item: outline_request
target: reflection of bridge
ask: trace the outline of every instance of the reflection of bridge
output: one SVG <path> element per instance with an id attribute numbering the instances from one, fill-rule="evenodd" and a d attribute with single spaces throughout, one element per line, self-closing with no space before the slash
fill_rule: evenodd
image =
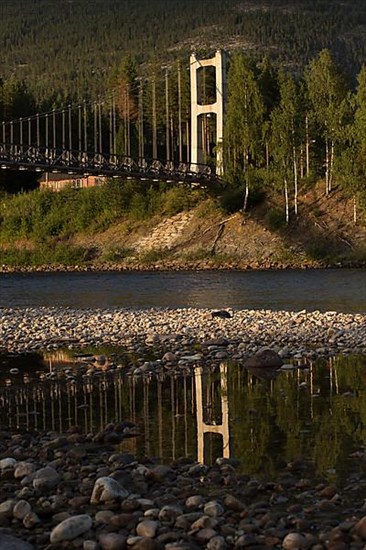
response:
<path id="1" fill-rule="evenodd" d="M 199 462 L 204 463 L 205 433 L 212 433 L 222 436 L 223 448 L 223 452 L 222 456 L 225 458 L 230 458 L 229 411 L 227 389 L 227 365 L 223 363 L 220 366 L 220 386 L 221 416 L 221 423 L 205 422 L 203 412 L 203 372 L 200 366 L 195 369 L 195 384 L 196 404 L 197 426 L 197 458 Z M 216 404 L 212 398 L 209 404 L 210 408 L 214 408 Z"/>
<path id="2" fill-rule="evenodd" d="M 222 145 L 225 86 L 225 55 L 219 50 L 212 59 L 200 60 L 192 54 L 190 64 L 190 102 L 183 117 L 182 108 L 182 86 L 180 65 L 177 72 L 177 82 L 169 82 L 169 74 L 165 73 L 165 96 L 162 102 L 158 94 L 156 78 L 149 82 L 141 77 L 134 83 L 124 83 L 108 97 L 90 104 L 85 101 L 78 105 L 74 105 L 0 123 L 0 169 L 104 176 L 148 180 L 196 183 L 204 184 L 218 181 L 223 173 Z M 163 106 L 159 114 L 157 106 L 160 102 Z M 211 93 L 207 91 L 211 79 Z"/>

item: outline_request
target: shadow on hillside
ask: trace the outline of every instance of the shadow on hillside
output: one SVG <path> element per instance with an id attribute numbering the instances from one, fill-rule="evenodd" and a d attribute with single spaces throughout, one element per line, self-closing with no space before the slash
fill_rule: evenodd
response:
<path id="1" fill-rule="evenodd" d="M 361 224 L 355 225 L 353 221 L 353 205 L 339 191 L 334 190 L 329 197 L 314 195 L 310 198 L 305 194 L 299 201 L 299 211 L 297 216 L 291 211 L 289 226 L 284 222 L 284 211 L 279 209 L 277 204 L 266 205 L 267 212 L 264 212 L 263 206 L 251 214 L 257 223 L 264 224 L 267 229 L 278 234 L 287 246 L 295 252 L 304 256 L 308 259 L 325 263 L 341 261 L 366 261 L 366 228 Z M 276 224 L 278 215 L 281 215 L 281 221 Z"/>

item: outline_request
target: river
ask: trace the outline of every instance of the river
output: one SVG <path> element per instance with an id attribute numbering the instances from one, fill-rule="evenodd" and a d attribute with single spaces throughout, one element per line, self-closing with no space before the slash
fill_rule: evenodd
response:
<path id="1" fill-rule="evenodd" d="M 288 310 L 292 311 L 307 310 L 334 311 L 348 313 L 366 313 L 366 269 L 330 269 L 319 270 L 246 271 L 164 272 L 113 272 L 0 274 L 0 307 L 23 307 L 56 306 L 89 308 L 125 307 L 129 308 L 166 307 L 176 308 L 189 307 Z"/>

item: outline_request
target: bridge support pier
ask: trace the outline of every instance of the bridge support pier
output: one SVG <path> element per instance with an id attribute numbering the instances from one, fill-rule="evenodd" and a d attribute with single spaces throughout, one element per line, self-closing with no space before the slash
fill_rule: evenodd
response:
<path id="1" fill-rule="evenodd" d="M 221 50 L 217 50 L 214 58 L 201 60 L 197 59 L 196 55 L 192 54 L 190 58 L 191 98 L 191 156 L 192 170 L 199 171 L 199 164 L 206 164 L 206 160 L 204 157 L 204 150 L 202 146 L 202 138 L 199 125 L 199 120 L 201 115 L 216 115 L 216 174 L 221 176 L 224 170 L 222 145 L 223 139 L 224 111 L 224 106 L 226 90 L 226 54 Z M 199 99 L 199 85 L 198 78 L 199 70 L 204 67 L 215 67 L 215 78 L 216 102 L 209 104 L 203 104 Z"/>

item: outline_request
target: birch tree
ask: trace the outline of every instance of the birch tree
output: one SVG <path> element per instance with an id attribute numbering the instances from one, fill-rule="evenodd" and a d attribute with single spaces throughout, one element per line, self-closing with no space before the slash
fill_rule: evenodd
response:
<path id="1" fill-rule="evenodd" d="M 353 222 L 357 222 L 357 197 L 366 196 L 366 67 L 364 66 L 361 70 L 358 76 L 358 84 L 356 93 L 350 100 L 350 105 L 353 109 L 348 124 L 344 125 L 342 133 L 343 139 L 343 145 L 337 167 L 342 185 L 345 192 L 349 194 L 353 199 Z"/>
<path id="2" fill-rule="evenodd" d="M 345 99 L 347 91 L 344 77 L 333 60 L 329 51 L 325 49 L 321 51 L 317 58 L 311 61 L 305 72 L 305 78 L 307 90 L 312 112 L 319 128 L 321 137 L 324 141 L 325 153 L 324 165 L 325 169 L 325 192 L 327 196 L 332 188 L 335 151 L 335 145 L 341 128 L 342 122 L 341 112 L 342 110 L 342 103 Z"/>
<path id="3" fill-rule="evenodd" d="M 280 94 L 280 103 L 272 112 L 272 149 L 275 169 L 282 181 L 285 200 L 285 211 L 286 223 L 289 223 L 290 216 L 289 199 L 289 184 L 291 180 L 293 184 L 294 214 L 298 215 L 298 158 L 299 136 L 299 116 L 298 93 L 296 85 L 292 77 L 281 70 L 279 74 Z"/>
<path id="4" fill-rule="evenodd" d="M 252 68 L 247 58 L 240 54 L 236 54 L 232 59 L 228 76 L 228 97 L 224 141 L 224 150 L 227 170 L 235 181 L 244 181 L 245 189 L 243 211 L 247 209 L 249 195 L 253 170 L 261 153 L 261 137 L 264 108 L 262 97 Z"/>

